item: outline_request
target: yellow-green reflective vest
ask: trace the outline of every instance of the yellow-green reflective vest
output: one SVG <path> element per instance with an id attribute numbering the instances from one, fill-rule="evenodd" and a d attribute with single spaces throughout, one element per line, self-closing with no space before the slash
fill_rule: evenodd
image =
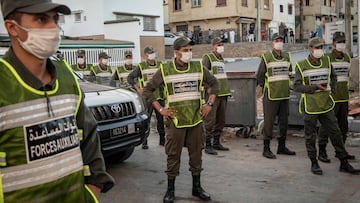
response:
<path id="1" fill-rule="evenodd" d="M 153 76 L 159 69 L 161 65 L 161 62 L 157 61 L 156 64 L 157 65 L 152 66 L 150 65 L 146 62 L 142 62 L 137 65 L 139 66 L 142 76 L 142 77 L 138 79 L 139 81 L 139 86 L 142 90 L 146 85 L 150 80 L 151 80 Z M 155 97 L 157 100 L 162 99 L 164 99 L 164 94 L 162 89 L 158 88 L 153 93 Z"/>
<path id="2" fill-rule="evenodd" d="M 189 62 L 187 70 L 181 71 L 176 69 L 174 62 L 175 61 L 171 61 L 163 64 L 161 68 L 162 75 L 165 86 L 166 102 L 166 106 L 172 109 L 176 110 L 176 117 L 172 120 L 177 128 L 192 127 L 197 125 L 202 122 L 200 112 L 201 106 L 204 102 L 202 98 L 203 86 L 203 68 L 201 62 Z"/>
<path id="3" fill-rule="evenodd" d="M 86 64 L 84 68 L 82 68 L 77 64 L 73 64 L 71 67 L 73 70 L 82 75 L 79 75 L 86 80 L 87 80 L 91 81 L 92 79 L 91 74 L 92 64 Z"/>
<path id="4" fill-rule="evenodd" d="M 218 79 L 219 85 L 219 92 L 218 96 L 231 96 L 231 93 L 227 77 L 225 70 L 225 66 L 224 59 L 220 59 L 215 56 L 215 54 L 211 53 L 207 54 L 206 54 L 202 57 L 206 57 L 206 56 L 210 59 L 211 65 L 211 67 L 210 72 Z"/>
<path id="5" fill-rule="evenodd" d="M 106 66 L 106 68 L 105 70 L 103 69 L 98 65 L 94 66 L 93 65 L 92 70 L 93 74 L 95 75 L 96 81 L 98 84 L 106 85 L 110 85 L 110 81 L 112 76 L 112 70 L 111 66 Z"/>
<path id="6" fill-rule="evenodd" d="M 276 59 L 272 53 L 273 52 L 267 52 L 261 56 L 265 63 L 266 67 L 265 86 L 268 90 L 268 96 L 269 100 L 282 100 L 290 98 L 290 76 L 289 78 L 291 61 L 289 53 L 283 53 L 283 59 Z"/>
<path id="7" fill-rule="evenodd" d="M 302 112 L 302 108 L 304 105 L 304 109 L 307 114 L 320 114 L 328 112 L 333 109 L 335 104 L 333 99 L 331 95 L 330 80 L 331 68 L 329 58 L 323 55 L 320 59 L 320 66 L 315 66 L 310 63 L 308 59 L 303 60 L 297 63 L 296 67 L 299 71 L 302 77 L 303 85 L 307 85 L 326 84 L 327 89 L 323 91 L 317 90 L 312 94 L 306 93 L 302 93 L 299 106 L 299 111 Z"/>
<path id="8" fill-rule="evenodd" d="M 3 161 L 0 165 L 0 202 L 52 202 L 56 203 L 71 202 L 95 202 L 85 187 L 82 157 L 79 145 L 79 136 L 76 121 L 76 116 L 82 97 L 79 85 L 72 72 L 70 67 L 62 61 L 53 62 L 56 68 L 58 78 L 54 89 L 46 92 L 35 89 L 24 82 L 13 67 L 5 59 L 0 59 L 0 67 L 1 71 L 0 78 L 1 87 L 0 94 L 0 133 L 0 153 Z M 17 95 L 11 96 L 15 91 Z"/>
<path id="9" fill-rule="evenodd" d="M 121 84 L 126 85 L 128 84 L 127 80 L 128 76 L 133 70 L 134 69 L 129 70 L 124 67 L 126 66 L 119 66 L 117 67 L 116 68 L 116 73 L 118 76 L 120 85 Z"/>
<path id="10" fill-rule="evenodd" d="M 344 55 L 343 59 L 338 59 L 334 58 L 332 53 L 329 53 L 325 55 L 328 56 L 330 60 L 330 62 L 337 77 L 336 90 L 335 95 L 333 95 L 334 101 L 337 102 L 347 102 L 349 99 L 349 75 L 351 64 L 351 60 L 348 54 L 344 53 Z"/>

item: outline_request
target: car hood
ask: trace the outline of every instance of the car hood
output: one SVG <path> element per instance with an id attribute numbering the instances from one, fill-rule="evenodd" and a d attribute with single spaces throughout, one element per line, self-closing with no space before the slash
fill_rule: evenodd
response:
<path id="1" fill-rule="evenodd" d="M 88 82 L 80 81 L 79 82 L 80 86 L 83 91 L 85 94 L 85 98 L 84 100 L 87 106 L 91 107 L 93 106 L 97 106 L 107 104 L 112 104 L 117 103 L 128 102 L 133 101 L 133 100 L 136 96 L 136 94 L 128 90 L 124 89 L 100 85 Z"/>

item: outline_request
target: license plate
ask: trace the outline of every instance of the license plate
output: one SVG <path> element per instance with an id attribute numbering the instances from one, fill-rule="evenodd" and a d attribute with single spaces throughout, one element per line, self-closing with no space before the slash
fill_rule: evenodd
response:
<path id="1" fill-rule="evenodd" d="M 135 132 L 135 126 L 134 124 L 130 124 L 126 126 L 122 126 L 117 128 L 112 129 L 111 134 L 113 136 L 126 136 L 127 134 L 131 134 Z"/>

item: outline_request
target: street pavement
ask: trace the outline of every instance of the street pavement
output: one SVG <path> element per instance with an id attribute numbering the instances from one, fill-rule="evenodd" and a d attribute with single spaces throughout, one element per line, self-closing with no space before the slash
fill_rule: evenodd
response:
<path id="1" fill-rule="evenodd" d="M 339 161 L 334 156 L 334 148 L 329 144 L 328 153 L 332 163 L 319 163 L 324 172 L 322 176 L 311 174 L 310 169 L 310 163 L 306 153 L 304 139 L 300 135 L 304 132 L 290 130 L 287 142 L 289 148 L 296 151 L 296 156 L 277 155 L 277 160 L 265 159 L 262 155 L 263 142 L 260 137 L 247 139 L 235 136 L 235 128 L 227 128 L 226 139 L 223 144 L 231 148 L 229 152 L 221 152 L 216 156 L 203 153 L 203 171 L 201 176 L 203 188 L 212 195 L 211 203 L 256 203 L 260 202 L 273 203 L 289 202 L 294 203 L 336 203 L 340 202 L 353 203 L 359 202 L 360 196 L 360 175 L 352 175 L 339 172 Z M 136 203 L 140 202 L 151 203 L 157 203 L 161 202 L 167 186 L 167 178 L 164 172 L 166 165 L 166 156 L 163 147 L 158 145 L 158 137 L 156 130 L 152 127 L 149 139 L 149 150 L 144 150 L 137 146 L 133 155 L 125 163 L 108 165 L 108 172 L 116 179 L 116 185 L 107 194 L 102 194 L 101 203 L 108 203 L 119 202 L 126 203 Z M 182 203 L 201 202 L 198 198 L 191 196 L 192 181 L 191 174 L 188 169 L 188 158 L 187 149 L 183 148 L 181 163 L 180 175 L 176 180 L 175 188 L 176 202 Z M 346 147 L 350 153 L 356 155 L 357 159 L 350 162 L 355 168 L 360 168 L 360 147 Z M 272 151 L 276 153 L 277 144 L 274 140 L 271 144 Z"/>

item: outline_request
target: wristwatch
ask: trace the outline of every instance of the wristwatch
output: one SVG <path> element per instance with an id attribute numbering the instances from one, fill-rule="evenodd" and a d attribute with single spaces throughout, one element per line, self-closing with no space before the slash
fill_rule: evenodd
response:
<path id="1" fill-rule="evenodd" d="M 214 104 L 213 102 L 209 101 L 208 100 L 207 105 L 212 107 Z"/>

